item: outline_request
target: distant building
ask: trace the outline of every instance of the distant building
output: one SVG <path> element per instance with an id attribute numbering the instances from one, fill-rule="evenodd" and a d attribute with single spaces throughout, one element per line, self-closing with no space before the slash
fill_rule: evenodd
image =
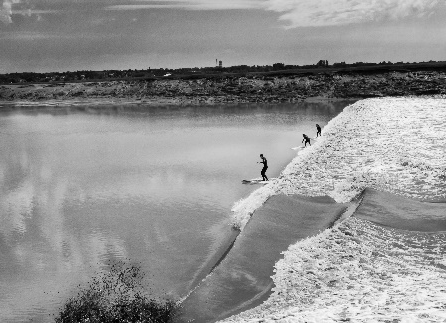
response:
<path id="1" fill-rule="evenodd" d="M 219 68 L 222 68 L 222 61 L 220 59 L 219 64 Z"/>
<path id="2" fill-rule="evenodd" d="M 327 67 L 328 65 L 328 60 L 320 60 L 317 64 L 317 66 L 323 67 Z"/>
<path id="3" fill-rule="evenodd" d="M 345 61 L 343 62 L 339 62 L 338 64 L 338 62 L 333 64 L 333 67 L 344 67 L 348 64 L 345 63 Z"/>
<path id="4" fill-rule="evenodd" d="M 273 66 L 273 70 L 279 70 L 284 69 L 285 64 L 283 63 L 274 63 Z"/>

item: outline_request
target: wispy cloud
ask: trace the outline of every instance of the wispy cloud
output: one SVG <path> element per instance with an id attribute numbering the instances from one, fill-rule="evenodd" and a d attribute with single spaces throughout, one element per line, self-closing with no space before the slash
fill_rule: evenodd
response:
<path id="1" fill-rule="evenodd" d="M 3 0 L 0 9 L 0 22 L 7 24 L 13 23 L 12 15 L 16 15 L 29 16 L 27 17 L 36 16 L 40 20 L 42 14 L 55 13 L 59 12 L 56 10 L 43 10 L 34 8 L 30 1 L 14 0 Z"/>
<path id="2" fill-rule="evenodd" d="M 266 9 L 281 13 L 280 19 L 289 22 L 288 28 L 304 27 L 327 26 L 342 25 L 390 19 L 395 20 L 411 16 L 423 16 L 432 13 L 442 2 L 439 0 L 317 0 L 266 0 Z"/>
<path id="3" fill-rule="evenodd" d="M 126 4 L 114 5 L 108 6 L 107 9 L 114 10 L 128 10 L 151 9 L 163 9 L 161 8 L 169 9 L 174 8 L 174 9 L 197 10 L 220 10 L 243 9 L 261 9 L 266 0 L 160 0 L 139 0 L 132 4 L 127 2 Z"/>
<path id="4" fill-rule="evenodd" d="M 279 14 L 280 20 L 284 21 L 287 28 L 345 25 L 350 24 L 374 21 L 395 20 L 412 16 L 418 17 L 429 15 L 445 4 L 445 0 L 96 0 L 95 9 L 100 7 L 110 10 L 172 9 L 189 10 L 227 10 L 236 9 L 240 10 L 255 9 L 271 11 Z M 86 0 L 55 0 L 49 3 L 45 1 L 35 0 L 34 3 L 40 3 L 40 12 L 31 6 L 32 0 L 1 0 L 2 4 L 0 8 L 0 21 L 6 23 L 12 23 L 11 15 L 18 14 L 27 15 L 49 13 L 53 12 L 48 7 L 51 3 L 80 4 L 87 6 L 92 4 Z M 48 9 L 47 11 L 41 9 Z"/>
<path id="5" fill-rule="evenodd" d="M 2 6 L 0 8 L 0 21 L 7 24 L 12 22 L 11 16 L 12 14 L 12 5 L 20 2 L 20 0 L 3 0 Z"/>
<path id="6" fill-rule="evenodd" d="M 138 0 L 133 2 L 108 6 L 108 10 L 131 10 L 169 8 L 191 10 L 217 10 L 240 9 L 257 9 L 273 11 L 279 13 L 281 20 L 288 22 L 287 28 L 343 25 L 374 21 L 395 20 L 411 16 L 423 16 L 431 13 L 444 2 L 440 0 Z"/>
<path id="7" fill-rule="evenodd" d="M 51 39 L 64 40 L 79 39 L 79 35 L 72 34 L 68 34 L 53 32 L 24 31 L 5 32 L 0 31 L 0 40 L 32 41 L 39 40 Z M 87 35 L 82 35 L 82 38 L 85 39 L 97 40 L 106 38 L 118 37 L 118 35 L 114 35 L 108 36 L 93 34 Z"/>

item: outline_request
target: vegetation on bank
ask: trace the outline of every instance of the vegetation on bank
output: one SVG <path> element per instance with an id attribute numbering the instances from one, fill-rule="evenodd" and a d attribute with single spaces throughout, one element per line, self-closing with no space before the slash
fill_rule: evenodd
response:
<path id="1" fill-rule="evenodd" d="M 94 278 L 86 288 L 81 288 L 77 295 L 67 300 L 58 316 L 55 319 L 55 323 L 166 323 L 173 322 L 174 317 L 178 314 L 179 308 L 173 300 L 159 300 L 150 297 L 145 290 L 143 280 L 144 276 L 139 267 L 126 265 L 121 262 L 112 266 L 109 272 Z"/>
<path id="2" fill-rule="evenodd" d="M 242 65 L 226 67 L 219 67 L 185 68 L 171 69 L 167 68 L 132 70 L 114 70 L 94 71 L 90 70 L 40 73 L 32 72 L 22 72 L 16 73 L 0 74 L 0 84 L 46 83 L 63 82 L 97 82 L 123 80 L 132 81 L 140 80 L 173 79 L 221 78 L 230 76 L 234 77 L 247 76 L 266 76 L 295 75 L 327 73 L 379 73 L 395 71 L 446 71 L 446 62 L 435 62 L 437 61 L 407 63 L 401 62 L 394 63 L 385 61 L 378 63 L 357 62 L 350 64 L 343 62 L 329 65 L 327 60 L 321 60 L 317 63 L 312 65 L 287 65 L 283 63 L 276 63 L 272 65 L 266 65 L 262 66 L 256 65 L 251 66 L 247 65 Z"/>
<path id="3" fill-rule="evenodd" d="M 7 101 L 84 100 L 95 99 L 123 99 L 145 103 L 149 102 L 158 103 L 168 101 L 172 104 L 209 104 L 232 103 L 264 103 L 293 102 L 305 100 L 309 98 L 352 99 L 375 97 L 434 95 L 446 95 L 446 71 L 425 71 L 421 70 L 407 71 L 375 72 L 335 73 L 327 73 L 294 75 L 290 74 L 265 75 L 229 76 L 214 78 L 207 77 L 192 79 L 178 79 L 166 78 L 147 81 L 148 80 L 60 83 L 8 85 L 0 85 L 0 100 Z"/>

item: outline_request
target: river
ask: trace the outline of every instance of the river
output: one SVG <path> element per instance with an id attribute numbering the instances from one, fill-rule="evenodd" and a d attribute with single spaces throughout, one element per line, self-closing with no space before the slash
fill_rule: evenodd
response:
<path id="1" fill-rule="evenodd" d="M 0 322 L 47 322 L 49 317 L 56 315 L 66 300 L 98 273 L 106 271 L 116 262 L 137 264 L 146 275 L 151 293 L 157 297 L 182 298 L 206 275 L 227 247 L 235 231 L 230 225 L 231 206 L 259 187 L 255 185 L 242 185 L 241 180 L 259 177 L 261 168 L 259 154 L 263 153 L 268 162 L 267 176 L 276 178 L 297 153 L 290 148 L 300 145 L 303 132 L 313 138 L 316 134 L 316 123 L 323 126 L 352 102 L 312 103 L 261 105 L 227 105 L 180 107 L 176 106 L 112 105 L 91 105 L 87 103 L 61 106 L 40 104 L 0 104 L 0 222 Z"/>

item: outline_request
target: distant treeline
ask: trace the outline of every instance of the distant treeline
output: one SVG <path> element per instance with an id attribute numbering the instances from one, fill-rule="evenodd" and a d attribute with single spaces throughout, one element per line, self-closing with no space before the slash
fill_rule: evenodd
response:
<path id="1" fill-rule="evenodd" d="M 242 65 L 227 67 L 213 67 L 168 69 L 168 68 L 133 70 L 114 70 L 94 71 L 88 70 L 60 72 L 52 72 L 42 73 L 28 72 L 0 74 L 0 84 L 29 83 L 77 82 L 94 81 L 127 80 L 147 80 L 161 78 L 181 78 L 215 76 L 221 76 L 233 74 L 243 74 L 250 73 L 254 74 L 275 73 L 282 71 L 287 74 L 296 73 L 312 73 L 361 71 L 382 70 L 402 69 L 411 70 L 440 69 L 444 70 L 446 67 L 446 61 L 438 62 L 434 61 L 413 63 L 395 62 L 397 63 L 387 62 L 374 63 L 360 62 L 348 64 L 344 62 L 336 63 L 329 65 L 327 60 L 320 60 L 317 64 L 309 65 L 287 65 L 283 63 L 276 63 L 272 65 L 266 65 L 262 66 L 256 65 L 250 66 L 246 65 Z"/>

